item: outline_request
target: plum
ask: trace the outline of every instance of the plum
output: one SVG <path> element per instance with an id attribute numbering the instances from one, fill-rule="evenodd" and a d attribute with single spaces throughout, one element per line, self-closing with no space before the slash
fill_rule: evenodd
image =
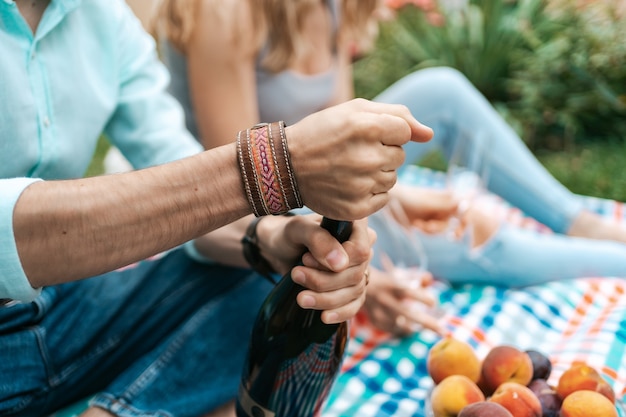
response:
<path id="1" fill-rule="evenodd" d="M 550 359 L 544 354 L 538 351 L 534 350 L 526 350 L 526 352 L 529 356 L 531 360 L 533 367 L 533 374 L 531 380 L 540 379 L 548 380 L 552 370 L 552 365 Z"/>
<path id="2" fill-rule="evenodd" d="M 546 380 L 542 379 L 535 379 L 528 386 L 531 391 L 536 395 L 540 402 L 543 414 L 543 417 L 559 417 L 560 408 L 561 408 L 562 401 L 554 388 L 548 384 Z"/>

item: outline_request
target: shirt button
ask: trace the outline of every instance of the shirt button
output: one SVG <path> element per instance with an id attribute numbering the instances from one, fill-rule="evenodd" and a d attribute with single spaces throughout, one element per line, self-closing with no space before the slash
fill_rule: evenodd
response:
<path id="1" fill-rule="evenodd" d="M 44 117 L 43 122 L 44 127 L 46 127 L 46 128 L 50 126 L 50 121 L 48 117 L 46 117 L 48 116 Z"/>

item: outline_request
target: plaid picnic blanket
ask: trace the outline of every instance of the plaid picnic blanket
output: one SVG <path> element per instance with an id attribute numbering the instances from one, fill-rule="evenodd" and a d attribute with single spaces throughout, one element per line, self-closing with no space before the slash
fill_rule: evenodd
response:
<path id="1" fill-rule="evenodd" d="M 595 367 L 612 385 L 619 399 L 626 400 L 626 281 L 625 277 L 605 278 L 583 277 L 575 280 L 554 282 L 518 289 L 511 289 L 481 285 L 467 285 L 451 287 L 439 282 L 435 283 L 432 288 L 445 312 L 444 322 L 451 335 L 472 345 L 480 358 L 484 357 L 491 347 L 502 344 L 514 345 L 522 349 L 535 349 L 548 354 L 553 362 L 552 383 L 576 360 L 582 360 Z M 334 385 L 328 402 L 323 413 L 324 417 L 386 417 L 425 416 L 425 399 L 432 382 L 426 371 L 427 350 L 439 340 L 439 336 L 429 331 L 422 331 L 406 338 L 395 338 L 373 327 L 363 312 L 353 319 L 350 327 L 351 335 L 341 373 Z M 423 168 L 411 167 L 402 173 L 400 181 L 415 185 L 440 186 L 445 180 L 445 174 Z M 626 205 L 609 200 L 586 197 L 587 208 L 605 216 L 626 221 Z M 502 217 L 510 223 L 548 233 L 547 228 L 524 215 L 521 211 L 501 203 Z M 52 417 L 75 417 L 87 407 L 86 400 L 57 413 Z"/>
<path id="2" fill-rule="evenodd" d="M 493 346 L 508 344 L 523 349 L 534 349 L 546 353 L 553 363 L 553 371 L 549 383 L 556 383 L 559 377 L 574 361 L 581 360 L 596 368 L 613 387 L 618 399 L 626 400 L 626 279 L 626 270 L 624 277 L 606 278 L 584 277 L 574 280 L 553 282 L 519 289 L 512 289 L 486 285 L 465 285 L 453 287 L 438 282 L 433 287 L 445 312 L 444 324 L 451 335 L 470 344 L 482 359 Z M 351 322 L 351 338 L 341 374 L 335 384 L 323 417 L 367 416 L 425 416 L 425 398 L 433 383 L 427 373 L 426 360 L 428 351 L 440 338 L 432 331 L 422 331 L 406 338 L 395 338 L 373 327 L 363 312 Z M 586 202 L 588 208 L 605 216 L 626 221 L 626 207 L 622 203 L 589 197 Z M 402 174 L 401 181 L 428 186 L 442 180 L 442 174 L 416 168 Z M 510 212 L 508 219 L 522 226 L 544 230 L 542 226 L 525 217 L 517 210 L 506 208 Z"/>

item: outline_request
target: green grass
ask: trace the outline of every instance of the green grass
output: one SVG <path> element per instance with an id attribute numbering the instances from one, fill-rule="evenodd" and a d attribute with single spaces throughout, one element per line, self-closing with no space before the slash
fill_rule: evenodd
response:
<path id="1" fill-rule="evenodd" d="M 102 174 L 104 171 L 103 161 L 108 149 L 109 149 L 110 145 L 105 136 L 101 136 L 98 142 L 94 156 L 89 167 L 86 174 L 87 177 L 96 176 Z"/>
<path id="2" fill-rule="evenodd" d="M 554 177 L 572 191 L 578 194 L 611 199 L 626 202 L 626 142 L 612 141 L 613 142 L 590 143 L 583 145 L 577 145 L 566 151 L 549 151 L 543 150 L 535 151 L 535 155 Z M 446 170 L 446 163 L 440 153 L 434 152 L 423 159 L 419 165 L 438 170 Z"/>
<path id="3" fill-rule="evenodd" d="M 556 152 L 540 151 L 535 152 L 538 158 L 554 176 L 573 192 L 580 194 L 613 199 L 620 201 L 626 201 L 626 141 L 612 141 L 614 142 L 591 143 L 576 146 L 573 150 Z"/>

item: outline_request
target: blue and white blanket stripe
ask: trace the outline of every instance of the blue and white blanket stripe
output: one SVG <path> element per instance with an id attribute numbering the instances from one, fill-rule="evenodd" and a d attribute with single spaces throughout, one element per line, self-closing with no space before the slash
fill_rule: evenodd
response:
<path id="1" fill-rule="evenodd" d="M 596 368 L 613 387 L 619 399 L 626 400 L 626 279 L 626 270 L 623 277 L 605 278 L 583 277 L 574 280 L 553 282 L 519 289 L 504 288 L 488 285 L 465 285 L 453 287 L 438 282 L 433 287 L 445 312 L 444 322 L 451 335 L 472 345 L 481 358 L 493 347 L 504 343 L 524 349 L 534 349 L 548 354 L 553 362 L 553 373 L 549 382 L 556 383 L 560 375 L 575 361 L 584 361 Z M 373 328 L 365 315 L 359 314 L 354 321 L 346 359 L 342 373 L 336 382 L 323 417 L 368 416 L 385 417 L 426 416 L 425 400 L 432 383 L 426 368 L 427 351 L 440 338 L 431 331 L 422 331 L 402 339 L 394 338 Z M 588 208 L 607 217 L 626 221 L 626 215 L 623 204 L 608 200 L 595 198 L 584 198 Z M 435 186 L 445 180 L 442 174 L 416 168 L 404 172 L 401 180 L 410 184 Z"/>
<path id="2" fill-rule="evenodd" d="M 491 347 L 502 344 L 513 345 L 523 349 L 536 349 L 549 355 L 554 365 L 552 383 L 573 362 L 579 360 L 585 361 L 599 370 L 612 385 L 618 397 L 626 401 L 626 287 L 625 277 L 605 278 L 582 277 L 576 280 L 552 282 L 520 289 L 511 289 L 481 285 L 467 285 L 451 287 L 437 281 L 432 288 L 445 311 L 444 321 L 451 335 L 472 345 L 480 357 L 484 357 Z M 398 339 L 378 330 L 371 325 L 361 312 L 352 322 L 348 354 L 343 365 L 343 370 L 335 384 L 323 413 L 324 417 L 405 417 L 426 416 L 425 401 L 432 382 L 426 371 L 426 357 L 431 346 L 439 340 L 439 336 L 429 331 L 421 331 L 409 337 Z M 443 186 L 446 174 L 412 166 L 401 174 L 401 181 L 410 184 L 428 186 Z M 588 197 L 584 199 L 589 209 L 610 218 L 626 220 L 626 210 L 623 204 L 608 200 Z M 507 219 L 524 227 L 542 228 L 525 217 L 521 212 L 511 209 Z M 86 400 L 58 413 L 53 417 L 76 417 L 86 406 Z"/>

